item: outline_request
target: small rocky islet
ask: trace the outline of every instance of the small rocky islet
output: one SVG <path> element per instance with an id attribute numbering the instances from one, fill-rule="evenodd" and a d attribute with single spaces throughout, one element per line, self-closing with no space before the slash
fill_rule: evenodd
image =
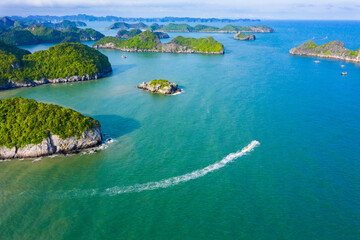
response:
<path id="1" fill-rule="evenodd" d="M 234 37 L 235 40 L 251 41 L 252 41 L 256 39 L 255 35 L 252 34 L 248 35 L 241 32 L 238 32 Z"/>
<path id="2" fill-rule="evenodd" d="M 25 158 L 31 158 L 56 154 L 62 154 L 74 152 L 79 150 L 96 146 L 102 143 L 102 137 L 101 126 L 99 122 L 91 117 L 87 117 L 71 109 L 52 104 L 41 103 L 34 100 L 19 97 L 0 99 L 0 159 Z"/>
<path id="3" fill-rule="evenodd" d="M 290 54 L 292 55 L 305 56 L 309 56 L 325 58 L 330 58 L 360 63 L 360 49 L 355 51 L 346 49 L 344 43 L 337 41 L 333 41 L 322 45 L 318 45 L 313 41 L 311 40 L 297 47 L 290 50 Z"/>
<path id="4" fill-rule="evenodd" d="M 137 88 L 147 91 L 155 93 L 157 93 L 165 95 L 171 95 L 182 92 L 183 90 L 178 88 L 178 84 L 171 82 L 167 80 L 162 79 L 156 80 L 156 79 L 149 82 L 144 82 L 140 84 Z"/>

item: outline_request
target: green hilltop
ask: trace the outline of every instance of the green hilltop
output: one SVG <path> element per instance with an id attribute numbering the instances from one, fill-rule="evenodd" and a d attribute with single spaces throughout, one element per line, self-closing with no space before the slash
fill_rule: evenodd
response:
<path id="1" fill-rule="evenodd" d="M 14 28 L 4 32 L 0 34 L 0 40 L 8 44 L 15 45 L 26 45 L 44 43 L 57 43 L 61 42 L 70 37 L 78 42 L 79 41 L 95 41 L 100 39 L 105 36 L 99 32 L 89 28 L 85 29 L 80 29 L 76 27 L 69 27 L 64 30 L 58 30 L 50 28 L 37 24 L 26 28 Z"/>
<path id="2" fill-rule="evenodd" d="M 196 38 L 186 38 L 179 36 L 174 39 L 168 43 L 161 43 L 155 32 L 146 31 L 139 34 L 134 37 L 124 40 L 114 37 L 105 37 L 95 43 L 93 46 L 103 48 L 114 48 L 126 51 L 126 50 L 133 51 L 143 50 L 145 51 L 168 52 L 188 52 L 215 53 L 220 54 L 224 52 L 224 46 L 220 43 L 215 40 L 211 37 L 194 39 Z"/>
<path id="3" fill-rule="evenodd" d="M 101 72 L 105 69 L 112 68 L 107 57 L 98 51 L 85 45 L 78 43 L 64 43 L 49 48 L 48 50 L 38 51 L 32 54 L 29 52 L 7 44 L 0 42 L 0 88 L 6 86 L 8 81 L 19 82 L 23 82 L 42 79 L 43 78 L 52 79 L 69 77 L 77 75 L 79 76 L 95 74 Z"/>
<path id="4" fill-rule="evenodd" d="M 5 146 L 11 149 L 13 146 L 23 147 L 29 144 L 36 144 L 40 143 L 51 134 L 57 135 L 64 139 L 74 136 L 80 137 L 82 133 L 95 127 L 100 127 L 100 123 L 96 120 L 90 117 L 87 117 L 71 109 L 51 104 L 42 103 L 31 99 L 24 99 L 20 97 L 14 97 L 0 100 L 0 146 Z"/>
<path id="5" fill-rule="evenodd" d="M 178 44 L 182 46 L 187 46 L 192 48 L 198 51 L 205 52 L 215 52 L 224 51 L 224 46 L 211 37 L 194 39 L 196 38 L 186 38 L 181 36 L 177 36 L 179 37 L 174 38 L 171 42 Z"/>

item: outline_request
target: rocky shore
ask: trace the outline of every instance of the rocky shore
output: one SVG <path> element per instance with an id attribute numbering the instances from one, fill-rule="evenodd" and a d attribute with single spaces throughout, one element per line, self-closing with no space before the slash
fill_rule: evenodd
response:
<path id="1" fill-rule="evenodd" d="M 345 48 L 344 43 L 337 41 L 333 41 L 322 45 L 318 45 L 313 42 L 314 41 L 310 41 L 290 50 L 290 54 L 294 55 L 305 56 L 310 56 L 324 58 L 328 58 L 337 59 L 345 61 L 357 62 L 360 63 L 360 50 L 354 51 Z"/>
<path id="2" fill-rule="evenodd" d="M 138 88 L 146 91 L 163 94 L 166 95 L 171 95 L 177 93 L 182 92 L 182 90 L 178 88 L 178 84 L 170 82 L 169 81 L 160 79 L 161 80 L 154 80 L 150 82 L 144 82 L 139 85 Z"/>
<path id="3" fill-rule="evenodd" d="M 10 149 L 3 145 L 0 149 L 0 159 L 25 158 L 30 158 L 50 155 L 54 154 L 69 153 L 74 152 L 78 150 L 96 146 L 102 142 L 102 135 L 100 127 L 95 127 L 92 129 L 90 129 L 82 133 L 80 137 L 75 136 L 63 139 L 56 135 L 49 134 L 49 137 L 44 139 L 41 143 L 37 144 L 29 144 L 24 147 L 19 148 L 15 146 Z"/>
<path id="4" fill-rule="evenodd" d="M 225 51 L 223 50 L 217 52 L 205 51 L 198 51 L 190 47 L 180 45 L 172 42 L 166 43 L 160 43 L 155 47 L 157 48 L 149 49 L 145 49 L 120 47 L 116 47 L 114 43 L 110 42 L 109 43 L 103 44 L 98 44 L 94 46 L 94 48 L 107 49 L 114 49 L 126 52 L 152 52 L 173 53 L 189 53 L 210 54 L 224 54 Z"/>
<path id="5" fill-rule="evenodd" d="M 113 68 L 109 67 L 108 68 L 104 68 L 101 72 L 95 74 L 89 75 L 77 76 L 73 76 L 64 78 L 60 78 L 50 79 L 44 78 L 40 80 L 34 80 L 22 82 L 17 82 L 9 80 L 4 85 L 0 85 L 0 90 L 11 89 L 11 88 L 30 87 L 34 87 L 39 85 L 48 84 L 64 83 L 75 82 L 83 81 L 94 80 L 104 77 L 110 73 L 111 71 L 112 73 L 112 69 Z"/>

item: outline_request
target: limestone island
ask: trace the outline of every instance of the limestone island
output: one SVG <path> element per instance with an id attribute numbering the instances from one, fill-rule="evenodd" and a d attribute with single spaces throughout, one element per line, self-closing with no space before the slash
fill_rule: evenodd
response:
<path id="1" fill-rule="evenodd" d="M 105 36 L 99 32 L 95 30 L 90 28 L 84 29 L 78 28 L 75 26 L 70 26 L 65 29 L 53 29 L 46 26 L 50 26 L 48 25 L 38 23 L 30 26 L 18 26 L 14 25 L 7 28 L 0 32 L 0 41 L 9 44 L 18 46 L 23 45 L 31 45 L 43 43 L 52 43 L 69 42 L 69 39 L 74 39 L 72 40 L 76 42 L 85 41 L 96 41 Z"/>
<path id="2" fill-rule="evenodd" d="M 0 100 L 0 159 L 23 158 L 30 158 L 55 154 L 76 152 L 81 149 L 97 146 L 102 142 L 102 137 L 101 126 L 99 122 L 91 117 L 87 117 L 71 109 L 52 104 L 47 104 L 24 98 L 14 97 Z"/>
<path id="3" fill-rule="evenodd" d="M 242 32 L 238 32 L 234 37 L 235 40 L 238 40 L 251 41 L 256 39 L 255 35 L 251 34 L 252 35 L 243 34 Z"/>
<path id="4" fill-rule="evenodd" d="M 170 23 L 166 25 L 161 25 L 154 23 L 149 26 L 141 22 L 140 23 L 130 24 L 123 22 L 118 22 L 113 24 L 106 29 L 119 29 L 124 30 L 136 28 L 141 29 L 152 31 L 157 32 L 155 31 L 168 32 L 197 32 L 220 33 L 236 33 L 240 31 L 243 32 L 273 33 L 274 29 L 268 26 L 263 25 L 259 26 L 243 26 L 227 25 L 221 28 L 212 26 L 204 25 L 199 24 L 193 27 L 187 24 L 180 24 Z"/>
<path id="5" fill-rule="evenodd" d="M 325 58 L 331 58 L 346 61 L 356 62 L 360 63 L 360 49 L 355 51 L 351 50 L 345 48 L 344 43 L 337 41 L 333 41 L 322 45 L 318 45 L 311 41 L 304 43 L 298 47 L 290 49 L 290 54 L 294 55 L 307 56 L 311 56 Z"/>
<path id="6" fill-rule="evenodd" d="M 39 85 L 51 83 L 61 83 L 83 81 L 97 79 L 103 77 L 112 71 L 111 65 L 108 59 L 105 55 L 94 49 L 80 43 L 63 43 L 49 48 L 48 50 L 38 51 L 32 54 L 28 51 L 17 47 L 0 42 L 0 89 L 6 89 L 22 87 L 33 87 Z"/>
<path id="7" fill-rule="evenodd" d="M 120 38 L 121 39 L 128 39 L 133 37 L 142 33 L 142 31 L 138 29 L 133 29 L 129 31 L 127 30 L 119 30 L 117 33 L 116 37 Z M 167 33 L 161 32 L 154 32 L 155 35 L 160 39 L 170 38 L 170 37 Z"/>
<path id="8" fill-rule="evenodd" d="M 178 53 L 192 53 L 215 54 L 224 54 L 225 50 L 223 45 L 215 40 L 211 37 L 194 39 L 196 38 L 186 38 L 179 36 L 173 39 L 168 43 L 161 43 L 159 37 L 153 32 L 149 31 L 145 31 L 131 38 L 124 40 L 122 40 L 116 37 L 105 37 L 96 42 L 93 46 L 95 48 L 116 49 L 121 51 L 130 52 L 155 52 Z"/>
<path id="9" fill-rule="evenodd" d="M 142 89 L 146 91 L 163 94 L 166 95 L 171 95 L 177 93 L 182 92 L 182 89 L 179 89 L 177 84 L 163 79 L 158 79 L 160 80 L 153 80 L 149 82 L 144 82 L 137 87 L 140 89 Z"/>

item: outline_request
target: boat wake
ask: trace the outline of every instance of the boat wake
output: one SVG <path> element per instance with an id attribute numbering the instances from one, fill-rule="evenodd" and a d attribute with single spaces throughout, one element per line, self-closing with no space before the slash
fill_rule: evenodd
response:
<path id="1" fill-rule="evenodd" d="M 117 186 L 105 189 L 106 190 L 96 189 L 92 189 L 84 190 L 76 189 L 68 191 L 64 191 L 52 192 L 52 197 L 61 198 L 73 198 L 93 196 L 113 196 L 125 193 L 137 192 L 148 191 L 157 189 L 162 188 L 166 188 L 170 187 L 202 177 L 208 174 L 224 167 L 229 163 L 238 158 L 243 156 L 250 152 L 261 143 L 255 140 L 247 146 L 240 151 L 233 153 L 228 155 L 220 161 L 210 165 L 202 169 L 197 170 L 183 175 L 170 178 L 162 180 L 155 182 L 150 182 L 142 184 L 137 184 L 130 186 Z"/>

